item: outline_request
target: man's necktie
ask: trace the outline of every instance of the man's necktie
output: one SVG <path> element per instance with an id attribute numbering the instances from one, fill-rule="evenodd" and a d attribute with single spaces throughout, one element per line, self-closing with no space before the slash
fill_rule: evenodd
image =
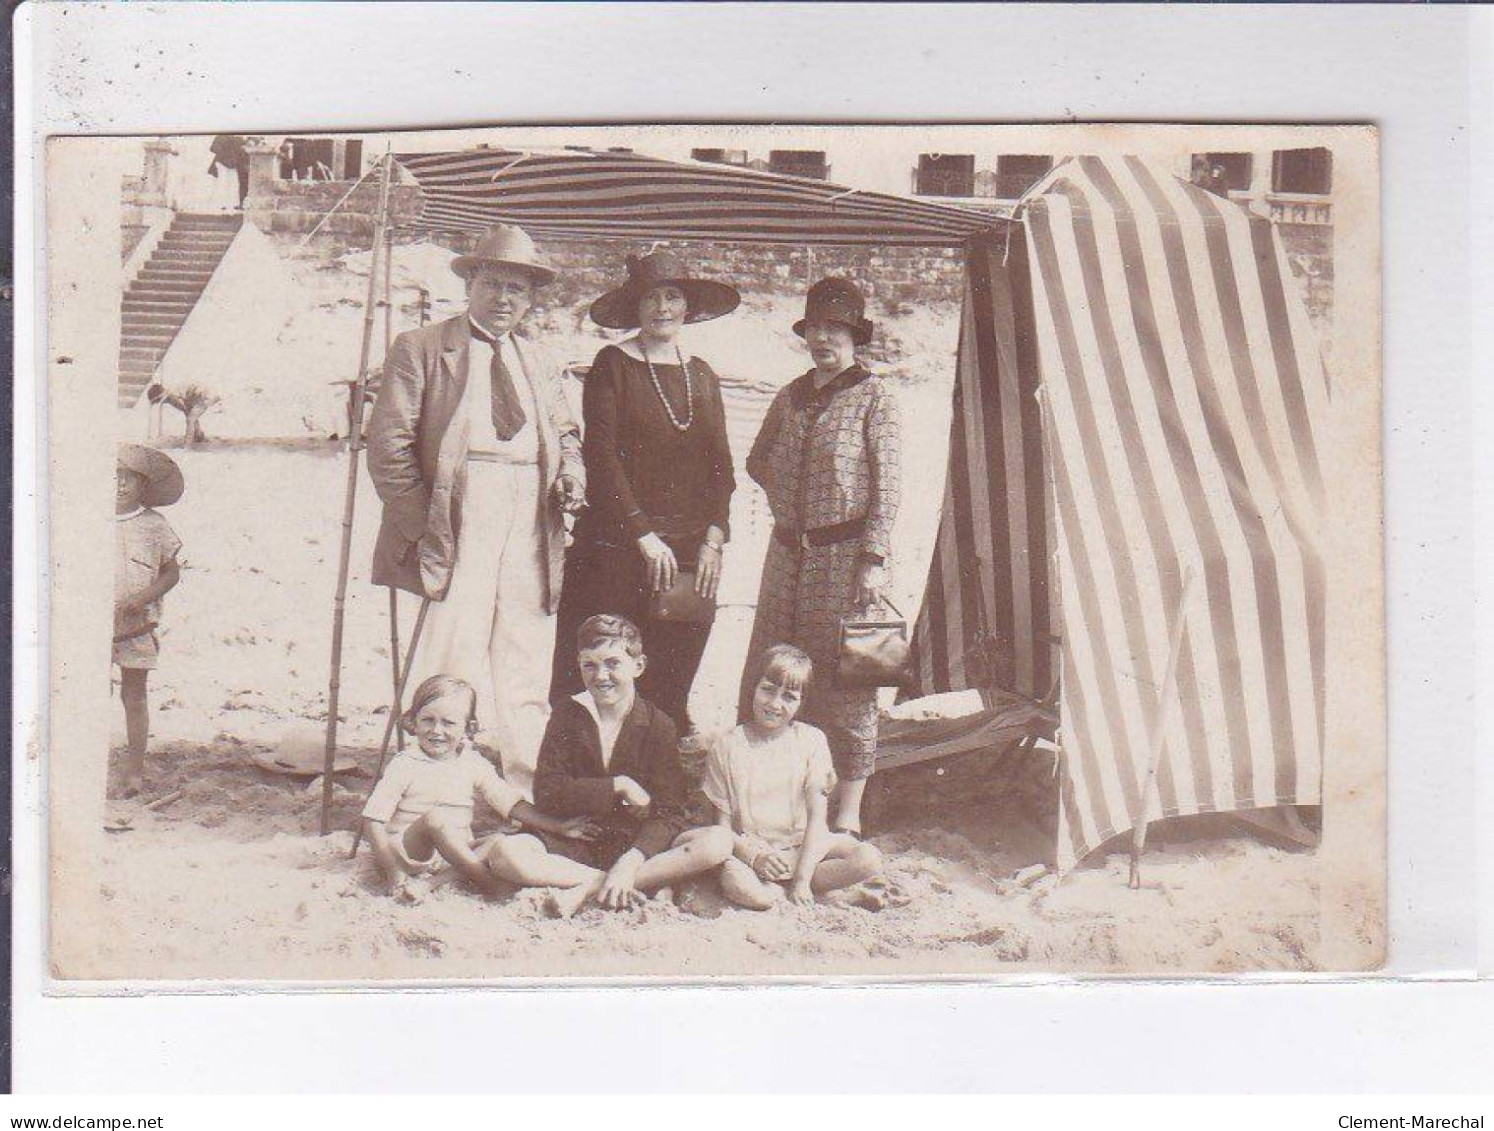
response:
<path id="1" fill-rule="evenodd" d="M 504 442 L 512 439 L 524 425 L 527 419 L 513 376 L 503 360 L 501 343 L 481 333 L 474 327 L 474 335 L 490 344 L 492 351 L 492 361 L 490 366 L 492 422 L 498 439 Z"/>

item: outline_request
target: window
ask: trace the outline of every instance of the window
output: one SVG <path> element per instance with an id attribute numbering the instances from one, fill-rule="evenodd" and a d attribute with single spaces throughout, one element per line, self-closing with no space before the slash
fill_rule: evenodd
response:
<path id="1" fill-rule="evenodd" d="M 281 151 L 281 176 L 298 180 L 334 180 L 334 143 L 332 138 L 316 138 L 294 137 L 286 139 Z"/>
<path id="2" fill-rule="evenodd" d="M 1042 155 L 1005 155 L 997 158 L 996 196 L 1003 199 L 1018 199 L 1052 169 L 1053 157 Z"/>
<path id="3" fill-rule="evenodd" d="M 362 140 L 353 139 L 346 142 L 343 164 L 341 171 L 341 179 L 348 180 L 357 180 L 363 175 L 363 144 Z"/>
<path id="4" fill-rule="evenodd" d="M 960 197 L 971 197 L 975 195 L 975 172 L 973 155 L 922 154 L 919 158 L 915 184 L 915 193 L 921 195 Z"/>
<path id="5" fill-rule="evenodd" d="M 1331 192 L 1332 174 L 1332 157 L 1330 151 L 1324 148 L 1277 150 L 1273 156 L 1272 190 L 1281 193 L 1326 195 Z"/>
<path id="6" fill-rule="evenodd" d="M 742 166 L 747 165 L 747 154 L 745 150 L 739 149 L 707 148 L 696 148 L 691 150 L 692 159 L 702 162 Z"/>
<path id="7" fill-rule="evenodd" d="M 777 173 L 824 180 L 829 178 L 829 167 L 825 159 L 825 151 L 795 150 L 775 150 L 769 152 L 769 170 Z"/>
<path id="8" fill-rule="evenodd" d="M 1251 153 L 1216 153 L 1202 154 L 1211 171 L 1218 170 L 1224 187 L 1227 191 L 1247 191 L 1251 186 L 1253 170 L 1253 161 Z"/>

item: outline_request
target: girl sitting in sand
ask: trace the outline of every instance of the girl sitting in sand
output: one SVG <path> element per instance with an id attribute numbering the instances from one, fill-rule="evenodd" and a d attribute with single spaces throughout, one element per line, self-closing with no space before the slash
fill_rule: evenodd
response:
<path id="1" fill-rule="evenodd" d="M 478 753 L 470 742 L 477 729 L 475 692 L 469 682 L 450 675 L 434 675 L 421 683 L 399 725 L 416 739 L 417 750 L 398 752 L 385 770 L 363 808 L 364 826 L 381 874 L 391 894 L 405 902 L 418 902 L 423 890 L 411 881 L 437 869 L 443 859 L 484 893 L 491 893 L 499 881 L 485 859 L 495 837 L 474 840 L 472 829 L 475 799 L 478 794 L 501 816 L 564 839 L 593 840 L 598 834 L 594 823 L 586 816 L 563 820 L 540 813 Z"/>
<path id="2" fill-rule="evenodd" d="M 733 903 L 755 910 L 767 909 L 785 895 L 796 904 L 812 905 L 815 895 L 847 887 L 874 876 L 882 867 L 879 850 L 847 833 L 830 833 L 826 819 L 828 796 L 836 781 L 827 739 L 819 729 L 794 720 L 813 670 L 811 658 L 795 646 L 779 643 L 763 653 L 751 700 L 752 718 L 720 738 L 710 752 L 702 790 L 718 812 L 718 825 L 729 827 L 735 836 L 734 856 L 721 866 L 722 891 Z"/>
<path id="3" fill-rule="evenodd" d="M 162 452 L 136 444 L 123 444 L 118 447 L 116 467 L 116 558 L 112 661 L 121 670 L 120 693 L 125 713 L 128 750 L 123 777 L 123 796 L 132 797 L 141 791 L 149 728 L 147 684 L 150 670 L 157 666 L 159 651 L 157 631 L 162 611 L 162 599 L 181 579 L 177 557 L 182 544 L 168 521 L 153 508 L 176 503 L 184 491 L 184 479 L 176 463 Z"/>

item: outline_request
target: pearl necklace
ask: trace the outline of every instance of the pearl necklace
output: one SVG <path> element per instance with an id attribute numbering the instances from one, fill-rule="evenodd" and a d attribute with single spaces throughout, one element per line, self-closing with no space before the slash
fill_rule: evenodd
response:
<path id="1" fill-rule="evenodd" d="M 682 433 L 688 431 L 693 422 L 693 391 L 690 372 L 677 344 L 676 355 L 685 380 L 686 392 L 686 418 L 682 423 L 667 399 L 647 349 L 640 339 L 639 348 L 645 361 L 653 387 L 673 427 Z"/>

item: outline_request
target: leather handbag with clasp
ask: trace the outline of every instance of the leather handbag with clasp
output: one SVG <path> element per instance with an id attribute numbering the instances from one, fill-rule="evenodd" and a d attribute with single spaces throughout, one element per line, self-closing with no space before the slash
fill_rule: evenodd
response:
<path id="1" fill-rule="evenodd" d="M 654 620 L 694 624 L 711 624 L 716 616 L 716 603 L 714 599 L 703 596 L 696 592 L 696 572 L 681 569 L 677 571 L 674 584 L 667 589 L 655 591 L 650 598 L 649 617 Z"/>
<path id="2" fill-rule="evenodd" d="M 910 687 L 914 679 L 911 664 L 911 642 L 909 626 L 896 606 L 883 596 L 882 602 L 898 619 L 873 619 L 870 609 L 867 615 L 842 617 L 836 682 L 843 688 Z"/>

